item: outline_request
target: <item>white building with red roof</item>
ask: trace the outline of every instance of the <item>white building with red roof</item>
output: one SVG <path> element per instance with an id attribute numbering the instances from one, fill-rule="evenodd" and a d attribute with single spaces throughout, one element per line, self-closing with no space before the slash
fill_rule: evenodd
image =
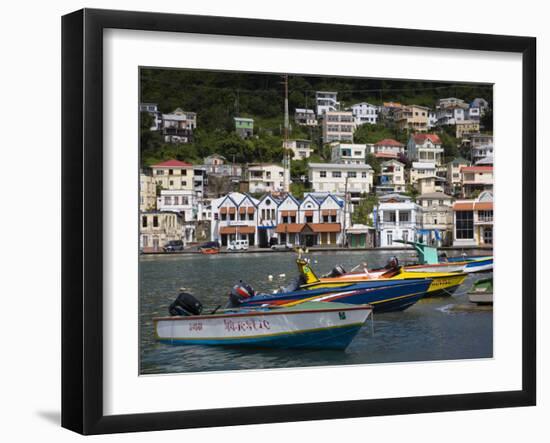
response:
<path id="1" fill-rule="evenodd" d="M 180 161 L 175 159 L 171 159 L 151 166 L 152 173 L 154 182 L 166 190 L 194 190 L 194 166 L 190 163 Z"/>
<path id="2" fill-rule="evenodd" d="M 407 146 L 407 156 L 411 161 L 418 162 L 422 162 L 435 163 L 436 166 L 440 166 L 442 162 L 443 152 L 442 142 L 438 135 L 433 133 L 423 133 L 421 134 L 411 134 Z"/>

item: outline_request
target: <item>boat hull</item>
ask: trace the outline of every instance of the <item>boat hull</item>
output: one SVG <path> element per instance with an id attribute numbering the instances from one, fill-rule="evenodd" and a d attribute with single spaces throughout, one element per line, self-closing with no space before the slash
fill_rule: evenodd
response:
<path id="1" fill-rule="evenodd" d="M 378 280 L 337 286 L 306 289 L 280 294 L 257 295 L 244 302 L 242 306 L 251 306 L 274 305 L 289 306 L 311 301 L 333 302 L 348 304 L 369 304 L 374 308 L 374 312 L 381 312 L 398 311 L 406 309 L 413 305 L 424 296 L 431 284 L 431 279 L 411 279 L 398 281 L 384 281 Z"/>
<path id="2" fill-rule="evenodd" d="M 478 304 L 493 304 L 493 289 L 492 278 L 488 279 L 479 280 L 475 282 L 472 288 L 468 293 L 468 297 L 470 302 Z"/>
<path id="3" fill-rule="evenodd" d="M 161 342 L 173 345 L 200 345 L 298 349 L 345 349 L 349 344 L 372 312 L 372 306 L 351 306 L 339 304 L 333 306 L 320 303 L 308 303 L 302 307 L 249 310 L 205 316 L 175 317 L 154 318 L 156 339 Z"/>

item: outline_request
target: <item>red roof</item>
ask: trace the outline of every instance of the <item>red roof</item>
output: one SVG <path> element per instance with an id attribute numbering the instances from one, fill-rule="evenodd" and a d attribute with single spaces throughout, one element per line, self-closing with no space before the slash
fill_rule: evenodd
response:
<path id="1" fill-rule="evenodd" d="M 190 163 L 188 163 L 180 161 L 175 159 L 171 159 L 154 165 L 151 167 L 187 167 L 194 166 Z"/>
<path id="2" fill-rule="evenodd" d="M 427 140 L 429 140 L 433 143 L 436 144 L 442 144 L 441 140 L 437 134 L 414 134 L 413 137 L 415 143 L 423 143 Z"/>
<path id="3" fill-rule="evenodd" d="M 382 158 L 397 159 L 398 157 L 399 156 L 395 153 L 389 152 L 379 152 L 374 154 L 376 158 Z"/>
<path id="4" fill-rule="evenodd" d="M 492 172 L 493 170 L 493 166 L 464 166 L 459 170 L 462 172 Z"/>
<path id="5" fill-rule="evenodd" d="M 482 210 L 493 210 L 493 202 L 478 202 L 473 201 L 469 202 L 455 202 L 452 208 L 456 211 Z"/>
<path id="6" fill-rule="evenodd" d="M 383 139 L 374 144 L 377 146 L 391 146 L 402 147 L 405 146 L 401 143 L 393 139 Z"/>

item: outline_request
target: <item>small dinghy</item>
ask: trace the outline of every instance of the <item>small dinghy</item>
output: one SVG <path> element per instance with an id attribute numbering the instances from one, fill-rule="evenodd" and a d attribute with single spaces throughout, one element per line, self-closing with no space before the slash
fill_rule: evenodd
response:
<path id="1" fill-rule="evenodd" d="M 484 305 L 493 304 L 493 281 L 492 277 L 490 278 L 477 280 L 473 285 L 471 289 L 468 293 L 468 297 L 470 302 L 475 303 L 479 305 Z"/>
<path id="2" fill-rule="evenodd" d="M 264 348 L 331 349 L 343 350 L 347 347 L 372 313 L 372 307 L 368 305 L 355 306 L 338 303 L 309 302 L 291 307 L 265 307 L 250 309 L 244 308 L 226 309 L 208 314 L 202 314 L 202 305 L 190 294 L 182 293 L 170 307 L 171 316 L 157 318 L 153 318 L 156 338 L 160 342 L 175 345 L 217 345 Z"/>

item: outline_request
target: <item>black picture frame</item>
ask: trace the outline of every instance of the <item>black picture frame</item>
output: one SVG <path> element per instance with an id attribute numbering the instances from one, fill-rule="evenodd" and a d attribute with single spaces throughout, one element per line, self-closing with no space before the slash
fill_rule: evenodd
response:
<path id="1" fill-rule="evenodd" d="M 64 16 L 62 24 L 62 426 L 82 434 L 96 434 L 343 418 L 536 405 L 536 95 L 536 38 L 524 37 L 387 28 L 157 13 L 83 9 Z M 102 121 L 103 31 L 108 28 L 307 40 L 507 52 L 521 54 L 523 70 L 522 147 L 523 173 L 522 239 L 523 246 L 521 316 L 522 320 L 522 389 L 514 391 L 383 399 L 229 408 L 106 416 L 103 412 L 102 274 L 103 260 L 102 238 L 103 228 L 103 174 Z"/>

